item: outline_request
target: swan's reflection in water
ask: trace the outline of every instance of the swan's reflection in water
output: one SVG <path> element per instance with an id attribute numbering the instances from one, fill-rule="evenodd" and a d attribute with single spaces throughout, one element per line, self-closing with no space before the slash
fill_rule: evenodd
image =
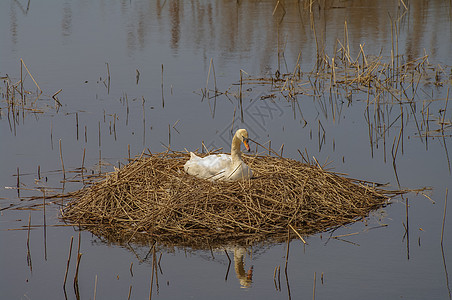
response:
<path id="1" fill-rule="evenodd" d="M 210 252 L 207 250 L 193 250 L 193 252 L 188 249 L 184 249 L 185 254 L 190 253 L 197 255 L 209 261 L 216 261 L 214 253 L 226 253 L 229 261 L 225 280 L 228 280 L 228 275 L 230 274 L 231 264 L 234 263 L 234 269 L 236 277 L 238 280 L 241 288 L 248 288 L 252 287 L 253 279 L 253 266 L 251 262 L 254 252 L 254 247 L 234 246 L 230 245 L 217 248 L 210 248 Z M 160 256 L 154 260 L 158 264 L 153 267 L 161 269 L 160 262 L 161 257 L 164 252 L 176 254 L 176 247 L 164 247 L 155 246 L 160 249 L 154 254 L 153 253 L 154 247 L 141 247 L 143 246 L 134 247 L 129 243 L 125 247 L 133 253 L 140 263 L 148 262 L 151 263 L 153 259 L 153 255 Z M 233 253 L 233 263 L 231 258 L 231 253 Z M 161 270 L 159 274 L 163 275 Z M 212 255 L 205 255 L 208 253 Z"/>
<path id="2" fill-rule="evenodd" d="M 234 258 L 234 267 L 237 278 L 238 279 L 241 286 L 241 288 L 247 288 L 251 287 L 252 282 L 253 270 L 253 266 L 252 264 L 246 272 L 245 265 L 245 259 L 247 256 L 247 252 L 246 248 L 240 246 L 236 246 L 233 248 Z"/>

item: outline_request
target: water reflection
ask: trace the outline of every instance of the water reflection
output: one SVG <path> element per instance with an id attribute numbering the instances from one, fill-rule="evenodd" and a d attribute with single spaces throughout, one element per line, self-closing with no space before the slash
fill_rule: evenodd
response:
<path id="1" fill-rule="evenodd" d="M 179 49 L 180 29 L 180 16 L 184 12 L 180 10 L 183 6 L 180 5 L 180 1 L 169 1 L 169 11 L 171 23 L 171 43 L 170 47 L 173 49 Z"/>
<path id="2" fill-rule="evenodd" d="M 72 31 L 72 10 L 71 3 L 69 2 L 65 2 L 64 4 L 63 11 L 63 15 L 61 24 L 62 34 L 65 37 L 67 37 L 71 35 Z"/>
<path id="3" fill-rule="evenodd" d="M 10 30 L 11 41 L 13 45 L 16 45 L 17 43 L 18 28 L 16 10 L 15 11 L 15 6 L 12 2 L 11 4 L 10 11 L 10 26 L 9 30 Z"/>
<path id="4" fill-rule="evenodd" d="M 420 57 L 435 63 L 442 62 L 450 63 L 449 55 L 451 51 L 450 4 L 443 1 L 422 1 L 406 2 L 408 11 L 400 1 L 355 1 L 346 3 L 338 1 L 321 1 L 320 5 L 316 2 L 312 8 L 308 7 L 311 1 L 280 1 L 277 7 L 275 1 L 230 1 L 212 2 L 194 1 L 190 2 L 180 1 L 135 1 L 123 0 L 117 3 L 85 1 L 78 3 L 67 1 L 61 3 L 54 1 L 48 9 L 48 15 L 42 14 L 41 3 L 14 0 L 1 6 L 4 10 L 4 35 L 8 43 L 2 44 L 6 54 L 3 59 L 13 61 L 16 69 L 19 65 L 19 59 L 7 53 L 9 46 L 14 54 L 20 49 L 20 55 L 25 54 L 30 57 L 24 61 L 31 65 L 37 61 L 51 55 L 49 48 L 45 47 L 46 43 L 35 43 L 35 39 L 30 39 L 34 34 L 36 39 L 45 40 L 50 28 L 55 28 L 58 39 L 54 40 L 56 47 L 62 43 L 66 46 L 78 46 L 67 48 L 72 52 L 67 56 L 60 57 L 60 61 L 70 60 L 68 56 L 74 56 L 73 60 L 79 62 L 86 60 L 88 65 L 94 65 L 100 60 L 102 78 L 105 70 L 104 57 L 111 54 L 113 68 L 120 64 L 129 66 L 130 61 L 122 61 L 123 53 L 113 53 L 118 49 L 126 49 L 128 54 L 139 64 L 141 73 L 140 86 L 156 81 L 160 83 L 160 69 L 158 69 L 158 79 L 150 78 L 145 67 L 149 60 L 156 61 L 159 68 L 162 59 L 160 55 L 165 52 L 169 52 L 182 61 L 192 61 L 192 64 L 182 65 L 177 70 L 189 69 L 202 61 L 208 66 L 210 59 L 214 58 L 217 75 L 221 74 L 228 85 L 239 81 L 238 70 L 250 67 L 255 74 L 266 74 L 265 78 L 271 78 L 270 73 L 274 74 L 277 68 L 281 74 L 288 70 L 291 74 L 295 63 L 300 52 L 300 76 L 309 87 L 303 86 L 297 99 L 275 96 L 278 91 L 270 91 L 258 83 L 259 88 L 249 83 L 245 84 L 243 93 L 245 122 L 254 128 L 253 137 L 265 142 L 270 135 L 277 136 L 286 143 L 286 149 L 306 146 L 310 150 L 330 154 L 328 147 L 332 145 L 334 153 L 335 143 L 339 146 L 349 143 L 357 146 L 344 149 L 353 151 L 349 155 L 359 162 L 354 165 L 349 159 L 343 168 L 355 168 L 357 173 L 365 174 L 371 178 L 377 173 L 386 181 L 391 181 L 392 170 L 385 172 L 381 162 L 392 161 L 396 179 L 402 187 L 435 182 L 436 199 L 445 184 L 449 184 L 447 174 L 440 170 L 450 168 L 447 143 L 450 143 L 450 104 L 446 105 L 446 94 L 444 86 L 450 81 L 449 68 L 433 67 L 427 63 L 418 67 L 409 64 L 406 75 L 421 73 L 429 75 L 429 80 L 417 81 L 422 77 L 414 77 L 414 84 L 408 84 L 398 91 L 389 85 L 386 94 L 372 91 L 359 93 L 354 90 L 338 94 L 334 87 L 328 92 L 330 77 L 323 82 L 318 81 L 309 83 L 310 79 L 307 73 L 316 65 L 318 54 L 328 54 L 330 59 L 336 51 L 337 39 L 348 42 L 353 59 L 357 57 L 360 51 L 359 45 L 362 44 L 366 53 L 379 54 L 382 49 L 383 63 L 388 63 L 391 52 L 400 54 L 400 65 Z M 127 101 L 127 117 L 125 111 L 125 101 L 121 102 L 122 107 L 113 107 L 114 97 L 119 98 L 126 93 L 134 94 L 134 87 L 123 85 L 107 97 L 98 102 L 98 91 L 89 90 L 86 94 L 78 95 L 82 89 L 78 86 L 72 90 L 66 86 L 62 86 L 63 91 L 60 95 L 68 117 L 64 117 L 51 107 L 56 106 L 51 95 L 60 88 L 58 79 L 70 76 L 70 81 L 80 81 L 80 77 L 86 76 L 87 71 L 83 68 L 79 70 L 68 68 L 61 71 L 57 62 L 40 68 L 34 67 L 31 70 L 39 82 L 52 86 L 50 90 L 46 88 L 46 100 L 38 99 L 36 107 L 29 107 L 36 111 L 27 115 L 33 117 L 24 120 L 24 106 L 27 114 L 27 106 L 19 105 L 10 106 L 2 105 L 2 118 L 14 137 L 15 126 L 21 126 L 23 134 L 18 134 L 16 139 L 3 143 L 13 150 L 6 151 L 4 178 L 12 182 L 11 175 L 16 169 L 17 165 L 21 164 L 21 180 L 33 181 L 34 174 L 27 177 L 22 175 L 40 164 L 45 168 L 42 161 L 37 163 L 36 156 L 31 156 L 32 162 L 21 161 L 30 153 L 22 150 L 30 145 L 30 135 L 45 137 L 44 146 L 38 143 L 40 153 L 49 153 L 46 157 L 45 163 L 56 161 L 59 163 L 58 146 L 55 152 L 51 152 L 48 146 L 48 139 L 52 140 L 52 132 L 58 141 L 57 134 L 64 136 L 64 145 L 69 145 L 64 149 L 74 149 L 69 153 L 65 153 L 65 157 L 72 166 L 78 165 L 81 156 L 79 147 L 82 147 L 84 161 L 84 147 L 97 149 L 97 136 L 102 134 L 103 148 L 126 148 L 129 142 L 132 146 L 133 151 L 140 151 L 142 147 L 141 139 L 137 146 L 133 144 L 134 140 L 126 140 L 130 132 L 139 133 L 132 121 L 124 127 L 122 122 L 129 116 L 129 105 Z M 372 253 L 381 259 L 376 263 L 372 263 L 372 267 L 377 268 L 385 264 L 393 264 L 405 272 L 404 284 L 409 284 L 415 288 L 434 289 L 439 287 L 433 287 L 424 281 L 412 277 L 413 270 L 422 270 L 424 260 L 429 267 L 427 270 L 436 283 L 440 281 L 449 284 L 448 278 L 444 281 L 443 274 L 438 275 L 430 260 L 439 258 L 437 249 L 430 249 L 437 241 L 428 235 L 424 237 L 427 241 L 421 249 L 419 237 L 419 247 L 412 242 L 410 252 L 408 239 L 403 240 L 402 247 L 396 241 L 385 254 L 391 253 L 388 257 Z M 217 132 L 207 145 L 220 147 L 223 140 L 228 144 L 231 119 L 234 119 L 233 123 L 238 124 L 242 121 L 238 113 L 233 116 L 234 108 L 241 108 L 237 103 L 238 96 L 231 95 L 214 98 L 219 108 L 215 115 L 215 107 L 212 114 L 215 118 L 215 128 Z M 156 127 L 161 115 L 172 124 L 180 119 L 180 126 L 182 134 L 178 137 L 174 132 L 173 141 L 181 138 L 197 126 L 189 123 L 189 118 L 181 119 L 181 115 L 186 114 L 198 118 L 201 109 L 197 106 L 191 111 L 185 111 L 186 107 L 183 101 L 178 102 L 182 108 L 171 112 L 171 102 L 186 97 L 179 91 L 178 97 L 168 98 L 166 108 L 155 113 L 147 110 L 146 115 L 147 133 L 151 124 Z M 252 278 L 252 269 L 245 248 L 237 248 L 229 251 L 233 254 L 233 273 L 242 287 L 266 285 Z M 417 211 L 420 201 L 410 195 L 410 241 L 416 241 L 417 228 L 426 224 L 431 227 L 429 233 L 434 236 L 436 231 L 435 223 L 436 213 L 430 206 L 425 214 Z M 75 141 L 74 103 L 83 98 L 87 98 L 103 111 L 104 123 L 98 123 L 102 118 L 102 113 L 93 117 L 92 107 L 87 108 L 83 102 L 78 108 L 90 110 L 90 115 L 80 110 L 80 135 L 84 129 L 85 135 L 84 142 L 74 144 L 67 132 L 72 132 Z M 370 246 L 379 247 L 382 240 L 389 244 L 403 235 L 408 233 L 408 221 L 397 215 L 397 208 L 391 210 L 391 217 L 399 223 L 385 232 L 385 236 Z M 91 41 L 95 40 L 108 35 L 105 54 L 88 58 L 77 54 L 80 45 L 90 45 Z M 146 105 L 159 98 L 160 89 L 156 96 L 148 91 L 140 90 L 130 97 L 130 116 L 141 118 L 142 94 L 147 99 Z M 333 279 L 330 272 L 330 279 L 338 288 L 331 292 L 332 295 L 344 293 L 352 284 L 343 279 L 342 273 L 351 276 L 357 273 L 359 277 L 372 276 L 373 272 L 368 274 L 356 264 L 357 270 L 347 273 L 346 268 L 340 270 L 340 275 Z M 109 119 L 109 113 L 114 114 L 119 138 L 117 144 L 109 144 L 108 135 L 108 119 L 105 123 L 105 114 Z M 43 268 L 38 255 L 33 255 L 34 282 L 41 283 L 39 275 Z M 114 84 L 127 81 L 117 73 L 128 73 L 128 68 L 113 70 Z M 409 253 L 414 258 L 408 264 L 399 262 L 405 257 L 389 257 L 402 249 L 404 255 Z M 308 262 L 302 267 L 316 268 L 323 263 L 323 257 L 315 261 L 311 252 Z M 39 32 L 31 30 L 35 24 L 34 18 L 39 18 L 47 27 Z M 59 273 L 53 271 L 60 270 L 64 262 L 57 261 L 52 268 L 47 265 L 50 270 L 49 274 Z M 368 136 L 359 136 L 353 128 L 368 127 Z M 174 76 L 175 71 L 165 64 L 165 79 Z M 152 147 L 163 139 L 156 134 L 151 138 L 147 138 L 146 142 L 152 141 Z M 41 119 L 36 125 L 42 125 L 44 119 L 47 123 L 41 131 L 28 119 Z M 25 251 L 19 260 L 12 260 L 11 266 L 16 267 L 25 261 Z M 361 120 L 363 113 L 361 104 L 367 101 L 367 95 L 370 95 L 364 118 L 365 122 Z M 26 82 L 26 89 L 32 91 L 36 90 L 29 76 Z M 85 247 L 86 258 L 96 251 L 95 247 Z M 102 264 L 88 267 L 82 262 L 82 270 L 106 267 Z M 445 263 L 450 248 L 445 244 L 442 255 Z M 193 76 L 205 82 L 205 74 L 193 72 Z M 19 240 L 11 245 L 25 245 L 25 238 L 19 235 Z M 95 133 L 90 136 L 90 144 L 87 143 L 87 126 Z M 108 251 L 113 256 L 113 250 L 103 246 L 101 257 Z M 43 22 L 50 21 L 49 15 L 56 16 L 57 24 Z M 195 81 L 189 81 L 192 85 L 182 87 L 191 93 Z M 124 157 L 124 151 L 118 151 L 111 155 L 115 157 Z M 2 215 L 8 216 L 11 212 L 2 205 Z M 199 54 L 193 64 L 193 56 L 185 56 L 187 52 Z M 85 22 L 93 29 L 84 33 L 85 27 L 80 24 Z M 13 81 L 17 92 L 21 88 L 16 77 Z M 37 96 L 30 94 L 26 103 L 32 103 Z M 81 293 L 88 291 L 92 295 L 87 285 L 81 285 Z M 59 247 L 57 242 L 50 240 L 49 248 Z M 333 247 L 329 255 L 335 256 L 339 247 Z M 355 257 L 350 258 L 346 253 L 342 258 L 354 261 Z M 32 239 L 31 250 L 39 243 Z M 4 67 L 3 72 L 19 71 Z M 29 247 L 28 252 L 30 260 L 29 271 L 31 271 L 31 253 Z M 202 123 L 203 128 L 211 127 L 212 123 L 206 122 L 207 126 Z M 52 282 L 60 282 L 61 278 L 52 278 Z M 368 287 L 361 287 L 360 291 L 368 292 Z M 285 140 L 296 140 L 289 146 Z M 399 231 L 402 222 L 407 229 Z M 391 278 L 392 272 L 380 278 Z M 198 101 L 199 99 L 195 97 L 185 101 Z M 51 115 L 52 120 L 48 121 L 44 116 Z M 347 20 L 347 34 L 343 31 Z M 383 67 L 380 74 L 388 74 Z M 20 285 L 14 287 L 15 290 L 22 290 Z M 283 84 L 271 87 L 281 89 Z M 59 128 L 65 129 L 63 133 L 58 133 Z M 18 219 L 22 218 L 26 222 L 27 218 L 19 215 Z M 88 160 L 88 153 L 86 165 L 93 165 Z M 406 97 L 400 97 L 404 92 L 408 93 Z M 396 99 L 404 99 L 401 103 L 397 103 Z M 291 123 L 292 119 L 296 120 L 296 126 Z M 32 222 L 39 224 L 38 217 Z M 9 159 L 21 155 L 20 159 Z M 367 243 L 364 238 L 362 249 Z M 49 77 L 42 81 L 42 75 Z M 368 252 L 362 255 L 366 260 Z M 325 268 L 332 267 L 325 262 Z M 42 109 L 42 117 L 37 117 Z M 114 120 L 109 126 L 114 128 Z M 21 150 L 21 140 L 25 146 Z M 401 289 L 394 284 L 393 289 Z M 365 251 L 357 251 L 358 259 L 361 252 Z M 423 152 L 418 149 L 425 149 L 428 153 Z M 2 236 L 10 234 L 3 231 Z M 27 40 L 31 40 L 30 44 L 25 44 Z M 61 183 L 58 178 L 55 185 Z M 340 264 L 335 260 L 331 264 Z M 133 72 L 138 67 L 132 66 Z M 288 77 L 281 77 L 277 80 L 285 79 Z M 231 103 L 230 107 L 223 103 Z M 408 124 L 404 131 L 400 130 Z M 13 226 L 8 224 L 2 228 Z M 146 277 L 146 285 L 150 281 Z M 119 96 L 118 89 L 123 93 Z M 55 74 L 47 76 L 56 70 Z M 99 157 L 101 147 L 99 142 Z M 431 56 L 425 58 L 426 53 Z M 175 81 L 178 85 L 183 83 Z M 415 124 L 417 120 L 419 129 Z M 67 231 L 61 235 L 66 236 Z M 89 54 L 94 53 L 94 48 Z M 138 55 L 145 52 L 144 56 Z M 397 97 L 392 97 L 391 92 Z M 422 255 L 429 256 L 425 259 Z M 285 148 L 281 146 L 281 152 Z M 437 75 L 439 80 L 434 79 Z M 53 254 L 48 257 L 54 258 Z M 73 99 L 78 100 L 71 103 Z"/>
<path id="5" fill-rule="evenodd" d="M 225 247 L 214 250 L 213 249 L 207 250 L 209 254 L 206 257 L 201 250 L 201 252 L 196 252 L 190 248 L 179 248 L 175 245 L 173 246 L 154 244 L 149 248 L 134 245 L 126 244 L 125 247 L 134 254 L 140 263 L 146 262 L 154 266 L 152 268 L 158 268 L 159 274 L 163 275 L 162 265 L 160 263 L 163 253 L 174 253 L 177 251 L 185 251 L 194 255 L 199 255 L 209 261 L 222 260 L 221 255 L 223 251 L 229 261 L 226 272 L 225 281 L 229 280 L 229 274 L 231 270 L 231 264 L 233 264 L 233 271 L 238 282 L 241 288 L 248 288 L 252 287 L 254 267 L 251 263 L 251 255 L 252 251 L 259 251 L 259 246 L 252 248 L 238 245 L 234 246 L 225 245 Z M 158 282 L 158 276 L 156 272 L 156 282 Z M 232 261 L 230 255 L 232 253 Z M 158 251 L 155 254 L 154 251 Z"/>
<path id="6" fill-rule="evenodd" d="M 236 275 L 237 278 L 242 288 L 247 288 L 251 287 L 253 274 L 253 266 L 250 266 L 246 272 L 245 267 L 245 260 L 247 253 L 247 252 L 246 248 L 240 246 L 236 246 L 233 250 L 234 258 L 234 268 Z"/>
<path id="7" fill-rule="evenodd" d="M 127 48 L 132 51 L 143 51 L 156 32 L 169 34 L 168 46 L 177 52 L 183 47 L 199 50 L 206 54 L 205 60 L 209 59 L 206 49 L 210 51 L 218 51 L 223 59 L 227 59 L 233 53 L 241 52 L 257 60 L 262 71 L 271 63 L 273 57 L 279 58 L 278 69 L 285 68 L 286 58 L 293 57 L 302 49 L 304 59 L 333 46 L 337 38 L 343 37 L 344 20 L 347 22 L 349 39 L 354 51 L 360 50 L 357 46 L 365 41 L 372 46 L 382 47 L 387 55 L 393 47 L 391 32 L 398 33 L 402 30 L 406 31 L 406 37 L 398 41 L 399 52 L 407 54 L 407 61 L 423 54 L 423 48 L 430 49 L 433 56 L 439 55 L 438 50 L 442 47 L 444 51 L 450 50 L 451 44 L 438 36 L 450 36 L 450 27 L 443 25 L 451 18 L 447 13 L 447 4 L 442 1 L 417 1 L 408 3 L 406 8 L 397 1 L 355 1 L 345 4 L 335 1 L 330 1 L 312 4 L 307 1 L 282 1 L 277 5 L 272 1 L 207 2 L 155 1 L 128 1 L 120 2 L 120 18 L 125 19 L 125 32 L 117 32 L 126 35 Z M 15 0 L 11 4 L 9 16 L 10 34 L 13 44 L 17 43 L 19 25 L 22 21 L 17 16 L 16 7 L 26 16 L 32 7 L 29 1 L 24 4 Z M 81 14 L 73 11 L 71 2 L 64 2 L 61 11 L 61 34 L 65 37 L 72 35 L 74 13 Z M 78 3 L 82 8 L 81 13 L 88 11 L 96 3 L 88 2 Z M 402 21 L 397 28 L 393 28 L 392 21 Z M 444 19 L 440 22 L 430 22 L 429 19 Z M 110 6 L 101 6 L 109 14 Z M 100 26 L 103 21 L 99 19 L 99 24 L 93 26 Z"/>

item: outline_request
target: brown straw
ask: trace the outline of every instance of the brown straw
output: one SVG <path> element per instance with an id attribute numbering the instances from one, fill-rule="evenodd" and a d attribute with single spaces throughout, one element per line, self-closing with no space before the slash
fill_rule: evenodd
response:
<path id="1" fill-rule="evenodd" d="M 131 241 L 146 244 L 151 240 L 167 243 L 200 247 L 209 247 L 233 241 L 261 241 L 265 239 L 286 240 L 288 228 L 296 229 L 298 235 L 307 235 L 356 221 L 368 215 L 370 211 L 388 203 L 390 193 L 373 188 L 370 183 L 342 177 L 314 166 L 285 158 L 269 156 L 243 156 L 244 161 L 253 169 L 254 179 L 230 182 L 218 181 L 214 182 L 194 177 L 185 173 L 183 166 L 189 158 L 189 153 L 169 152 L 142 155 L 124 167 L 106 175 L 104 179 L 89 185 L 75 193 L 63 212 L 63 219 L 72 224 L 83 224 L 89 230 L 114 242 L 127 242 Z"/>

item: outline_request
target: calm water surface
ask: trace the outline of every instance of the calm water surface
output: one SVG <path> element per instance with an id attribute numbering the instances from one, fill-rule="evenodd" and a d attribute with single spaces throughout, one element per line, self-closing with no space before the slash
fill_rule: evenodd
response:
<path id="1" fill-rule="evenodd" d="M 199 148 L 202 141 L 209 147 L 229 147 L 231 126 L 248 128 L 253 138 L 278 150 L 284 143 L 284 156 L 299 159 L 298 148 L 321 162 L 332 161 L 331 167 L 352 177 L 386 183 L 392 188 L 433 188 L 426 195 L 413 193 L 394 200 L 392 205 L 373 213 L 365 221 L 334 231 L 333 236 L 352 234 L 341 239 L 329 239 L 331 232 L 307 237 L 308 246 L 297 240 L 291 241 L 287 277 L 284 272 L 286 244 L 236 249 L 236 262 L 229 267 L 225 251 L 194 251 L 178 248 L 162 250 L 158 287 L 153 288 L 152 299 L 311 298 L 315 282 L 315 299 L 450 299 L 445 266 L 452 268 L 452 211 L 446 210 L 442 256 L 440 241 L 446 189 L 452 190 L 450 166 L 452 104 L 445 101 L 451 80 L 452 13 L 449 1 L 405 1 L 407 8 L 394 1 L 329 1 L 310 10 L 307 2 L 283 1 L 275 8 L 275 1 L 67 1 L 0 1 L 0 75 L 18 83 L 22 58 L 43 93 L 35 102 L 37 87 L 27 73 L 23 82 L 39 113 L 19 112 L 16 122 L 10 120 L 4 85 L 0 114 L 0 183 L 0 290 L 2 299 L 63 299 L 65 295 L 62 288 L 71 237 L 78 243 L 78 232 L 73 227 L 61 227 L 59 205 L 46 205 L 46 231 L 41 203 L 25 199 L 43 194 L 35 187 L 42 186 L 66 192 L 81 188 L 78 183 L 61 183 L 60 139 L 66 171 L 81 167 L 85 149 L 84 166 L 97 173 L 100 158 L 104 164 L 103 172 L 127 158 L 129 144 L 132 157 L 148 147 L 153 152 L 163 151 L 166 144 L 178 150 Z M 257 78 L 293 72 L 298 61 L 306 82 L 311 71 L 315 71 L 318 52 L 331 58 L 347 37 L 352 58 L 359 57 L 362 46 L 366 56 L 381 57 L 382 63 L 391 62 L 391 50 L 402 63 L 428 56 L 427 80 L 420 82 L 415 98 L 416 110 L 402 105 L 404 128 L 394 170 L 391 147 L 400 134 L 400 104 L 386 107 L 384 124 L 399 123 L 387 130 L 385 143 L 373 133 L 370 138 L 366 112 L 366 95 L 354 92 L 349 99 L 343 91 L 331 99 L 329 93 L 312 98 L 310 89 L 291 102 L 267 85 L 246 85 L 243 99 L 244 119 L 239 118 L 238 84 L 241 76 Z M 81 259 L 78 273 L 80 298 L 128 299 L 149 298 L 152 257 L 146 247 L 112 245 L 86 232 L 81 232 Z M 420 112 L 429 108 L 429 125 L 437 137 L 420 138 L 416 123 L 422 123 Z M 76 248 L 72 252 L 67 285 L 67 298 L 74 299 Z M 409 201 L 409 240 L 404 232 L 407 222 L 405 201 Z M 242 273 L 253 266 L 253 281 L 245 280 Z M 33 226 L 29 234 L 30 264 L 27 259 L 28 218 Z M 280 283 L 273 280 L 275 267 L 281 267 Z M 52 96 L 61 89 L 58 98 L 62 106 L 57 110 Z M 18 169 L 22 189 L 19 196 L 16 189 Z M 216 71 L 207 81 L 211 61 Z M 220 92 L 229 92 L 212 98 L 215 85 Z M 210 99 L 201 97 L 207 84 Z M 437 73 L 443 85 L 432 84 Z M 444 138 L 440 137 L 440 121 L 443 121 Z M 261 101 L 261 97 L 272 94 L 277 97 Z M 235 256 L 232 248 L 227 250 L 232 260 Z M 36 204 L 36 209 L 19 209 Z"/>

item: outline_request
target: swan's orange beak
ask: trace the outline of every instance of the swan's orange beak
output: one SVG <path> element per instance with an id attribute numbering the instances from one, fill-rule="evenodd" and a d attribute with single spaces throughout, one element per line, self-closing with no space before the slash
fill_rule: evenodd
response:
<path id="1" fill-rule="evenodd" d="M 249 153 L 250 149 L 248 142 L 248 139 L 244 139 L 243 142 L 245 146 L 245 147 Z"/>

